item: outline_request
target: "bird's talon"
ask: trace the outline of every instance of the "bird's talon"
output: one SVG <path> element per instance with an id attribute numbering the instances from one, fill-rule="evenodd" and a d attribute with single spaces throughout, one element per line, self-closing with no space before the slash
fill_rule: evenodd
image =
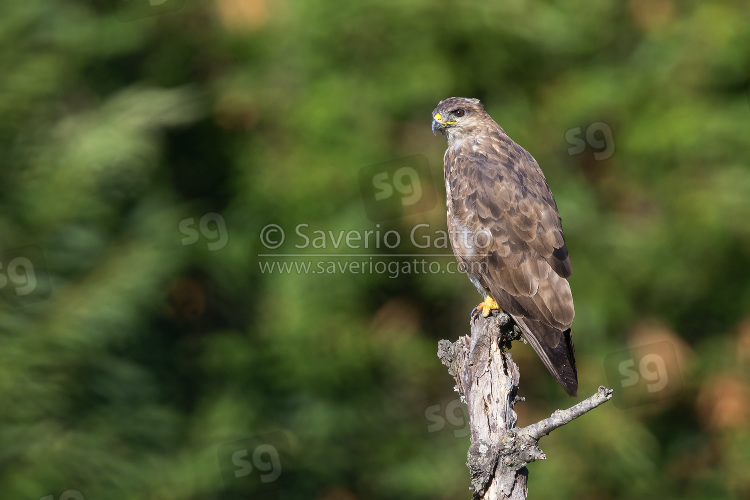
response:
<path id="1" fill-rule="evenodd" d="M 501 307 L 497 303 L 491 296 L 487 295 L 482 303 L 478 304 L 475 309 L 477 312 L 481 312 L 482 316 L 486 318 L 489 316 L 492 310 L 498 310 L 502 311 Z"/>

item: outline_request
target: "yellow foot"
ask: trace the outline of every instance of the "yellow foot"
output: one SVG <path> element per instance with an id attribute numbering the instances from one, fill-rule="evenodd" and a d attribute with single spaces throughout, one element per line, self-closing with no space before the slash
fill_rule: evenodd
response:
<path id="1" fill-rule="evenodd" d="M 476 307 L 477 312 L 481 312 L 483 317 L 488 317 L 492 310 L 502 310 L 495 300 L 489 295 L 487 295 L 482 303 L 478 304 Z"/>

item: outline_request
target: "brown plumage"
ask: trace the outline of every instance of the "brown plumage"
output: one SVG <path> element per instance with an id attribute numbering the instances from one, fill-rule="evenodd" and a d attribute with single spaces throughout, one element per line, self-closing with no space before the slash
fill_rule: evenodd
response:
<path id="1" fill-rule="evenodd" d="M 444 159 L 449 234 L 455 256 L 481 294 L 491 296 L 501 308 L 511 315 L 549 371 L 571 397 L 576 395 L 578 386 L 573 344 L 570 329 L 574 316 L 573 300 L 567 278 L 573 273 L 556 204 L 542 171 L 533 157 L 509 137 L 505 132 L 485 111 L 479 100 L 454 97 L 440 102 L 433 112 L 433 132 L 440 131 L 449 142 Z"/>

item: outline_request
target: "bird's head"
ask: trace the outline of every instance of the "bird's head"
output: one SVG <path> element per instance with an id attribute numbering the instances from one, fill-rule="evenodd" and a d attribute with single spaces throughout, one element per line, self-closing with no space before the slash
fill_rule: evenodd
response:
<path id="1" fill-rule="evenodd" d="M 488 116 L 481 102 L 477 99 L 458 97 L 452 97 L 445 100 L 441 101 L 433 111 L 432 130 L 435 136 L 438 130 L 448 139 L 457 138 L 465 135 L 471 133 L 472 129 L 482 126 L 486 126 Z"/>

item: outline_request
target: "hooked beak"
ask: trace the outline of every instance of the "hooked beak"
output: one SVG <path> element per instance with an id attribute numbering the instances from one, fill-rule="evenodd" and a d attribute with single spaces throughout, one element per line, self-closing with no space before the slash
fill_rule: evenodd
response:
<path id="1" fill-rule="evenodd" d="M 435 136 L 437 131 L 441 131 L 446 128 L 446 125 L 454 125 L 458 123 L 455 121 L 444 121 L 440 113 L 434 115 L 432 123 L 432 131 Z"/>
<path id="2" fill-rule="evenodd" d="M 437 120 L 438 119 L 433 119 L 431 128 L 434 136 L 436 134 L 438 130 L 442 130 L 442 123 Z"/>

